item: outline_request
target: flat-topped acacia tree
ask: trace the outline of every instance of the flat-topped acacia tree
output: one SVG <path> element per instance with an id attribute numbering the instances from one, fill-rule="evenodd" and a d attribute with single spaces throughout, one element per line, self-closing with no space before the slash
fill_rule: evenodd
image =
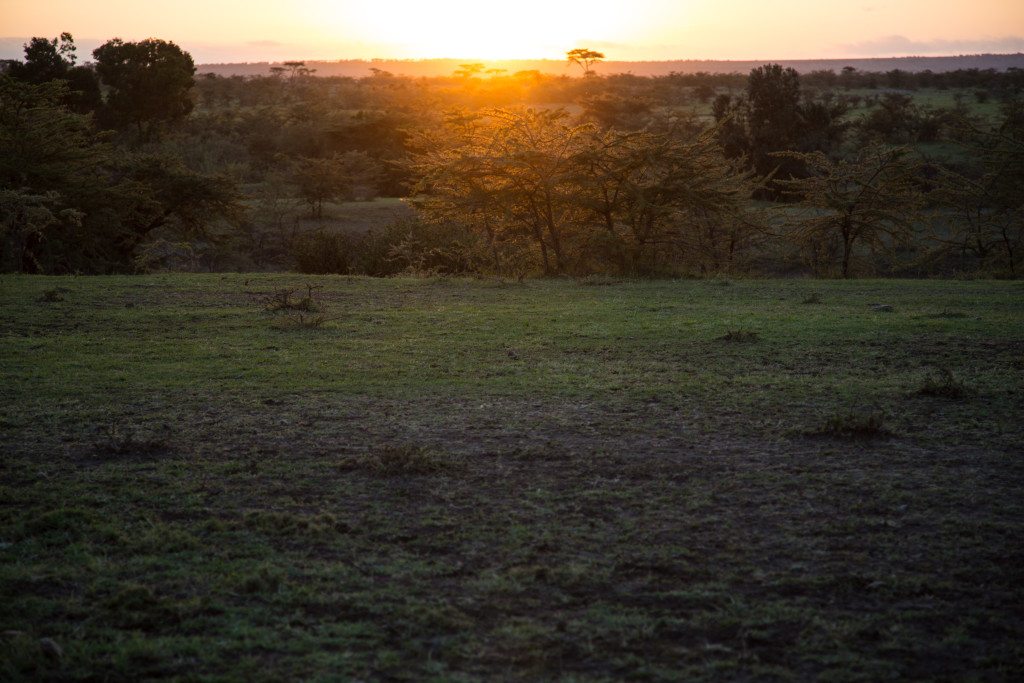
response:
<path id="1" fill-rule="evenodd" d="M 585 78 L 593 75 L 592 67 L 606 57 L 603 53 L 585 48 L 577 48 L 567 52 L 566 55 L 569 62 L 576 64 L 582 68 Z"/>

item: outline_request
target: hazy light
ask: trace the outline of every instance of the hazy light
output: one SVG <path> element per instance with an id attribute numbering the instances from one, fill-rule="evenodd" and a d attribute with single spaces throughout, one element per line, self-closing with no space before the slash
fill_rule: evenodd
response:
<path id="1" fill-rule="evenodd" d="M 155 36 L 174 40 L 194 52 L 198 60 L 222 59 L 247 60 L 293 58 L 414 58 L 451 57 L 483 61 L 504 58 L 561 58 L 569 48 L 587 47 L 605 52 L 609 59 L 736 59 L 867 56 L 1024 50 L 1024 3 L 1020 0 L 867 0 L 850 4 L 817 0 L 513 0 L 489 3 L 477 0 L 178 0 L 172 3 L 146 3 L 135 0 L 0 0 L 0 35 L 21 38 L 71 31 L 79 40 L 98 40 L 118 36 L 129 40 Z M 0 45 L 7 53 L 19 44 L 8 40 Z"/>

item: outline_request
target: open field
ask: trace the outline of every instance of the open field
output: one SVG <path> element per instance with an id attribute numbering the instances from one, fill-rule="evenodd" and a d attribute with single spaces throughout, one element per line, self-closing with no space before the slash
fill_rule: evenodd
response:
<path id="1" fill-rule="evenodd" d="M 531 281 L 518 285 L 464 280 L 222 275 L 82 278 L 0 276 L 0 680 L 292 680 L 883 680 L 1020 680 L 1024 660 L 1024 283 L 974 281 Z M 265 313 L 260 296 L 319 283 L 323 325 L 307 329 L 295 313 Z"/>

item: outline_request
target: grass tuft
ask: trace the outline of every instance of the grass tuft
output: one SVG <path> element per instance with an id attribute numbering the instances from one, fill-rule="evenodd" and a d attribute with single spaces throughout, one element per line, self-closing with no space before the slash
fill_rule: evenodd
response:
<path id="1" fill-rule="evenodd" d="M 58 287 L 51 289 L 44 290 L 44 291 L 39 301 L 48 303 L 65 301 L 63 294 L 71 291 L 66 288 Z"/>
<path id="2" fill-rule="evenodd" d="M 923 381 L 916 393 L 923 396 L 957 399 L 963 398 L 971 393 L 969 388 L 948 368 L 944 366 L 933 366 L 932 374 Z"/>
<path id="3" fill-rule="evenodd" d="M 348 464 L 354 469 L 365 471 L 378 476 L 424 475 L 435 474 L 458 469 L 462 466 L 462 462 L 447 454 L 420 446 L 403 445 L 399 446 L 388 446 L 376 448 L 363 455 L 353 459 Z"/>
<path id="4" fill-rule="evenodd" d="M 829 418 L 821 427 L 810 433 L 814 435 L 842 438 L 858 438 L 865 439 L 891 435 L 886 425 L 884 413 L 877 411 L 861 412 L 855 411 L 843 413 L 838 413 Z"/>
<path id="5" fill-rule="evenodd" d="M 584 286 L 610 286 L 620 284 L 624 281 L 621 279 L 605 275 L 589 275 L 575 279 L 577 283 Z"/>
<path id="6" fill-rule="evenodd" d="M 132 428 L 124 428 L 116 424 L 112 424 L 100 429 L 98 438 L 92 445 L 92 453 L 97 456 L 135 457 L 142 458 L 163 455 L 172 451 L 168 438 L 170 427 L 164 424 L 159 433 L 150 433 Z"/>
<path id="7" fill-rule="evenodd" d="M 721 341 L 739 343 L 745 343 L 756 342 L 760 340 L 760 335 L 756 331 L 739 329 L 737 330 L 730 331 L 717 339 Z"/>

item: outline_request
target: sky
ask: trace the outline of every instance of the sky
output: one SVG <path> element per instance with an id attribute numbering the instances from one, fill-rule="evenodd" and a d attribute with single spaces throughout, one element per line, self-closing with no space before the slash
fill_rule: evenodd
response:
<path id="1" fill-rule="evenodd" d="M 22 44 L 28 36 L 55 36 L 66 30 L 74 35 L 84 59 L 95 45 L 115 36 L 131 41 L 152 37 L 172 40 L 190 52 L 198 63 L 258 61 L 373 58 L 560 59 L 569 48 L 586 47 L 604 52 L 609 60 L 732 59 L 798 59 L 906 56 L 1024 52 L 1024 0 L 570 0 L 504 0 L 215 0 L 0 0 L 0 58 L 20 58 Z"/>

